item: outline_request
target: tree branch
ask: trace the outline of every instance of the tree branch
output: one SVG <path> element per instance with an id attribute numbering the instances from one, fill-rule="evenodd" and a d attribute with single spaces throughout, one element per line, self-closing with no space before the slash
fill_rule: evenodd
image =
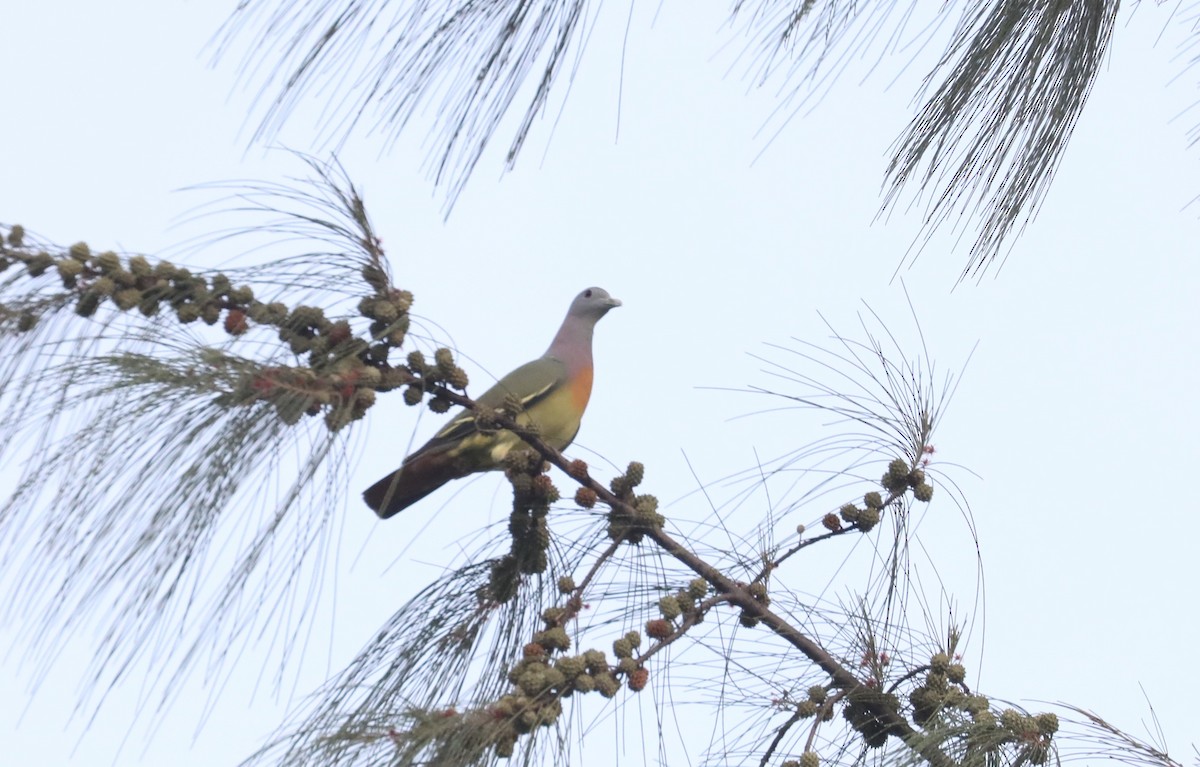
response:
<path id="1" fill-rule="evenodd" d="M 875 690 L 867 687 L 849 670 L 821 646 L 752 595 L 746 586 L 728 577 L 660 528 L 650 528 L 642 531 L 665 552 L 703 578 L 726 597 L 727 601 L 743 610 L 797 649 L 831 677 L 834 686 L 848 690 Z M 639 516 L 638 511 L 589 475 L 571 469 L 569 460 L 529 430 L 521 427 L 512 416 L 497 412 L 495 418 L 497 425 L 513 432 L 544 459 L 584 486 L 595 492 L 598 498 L 615 511 L 620 511 L 634 518 Z M 872 705 L 872 713 L 879 722 L 935 767 L 955 767 L 955 762 L 946 753 L 918 733 L 907 720 L 896 711 L 884 705 Z M 466 396 L 436 385 L 432 389 L 436 395 L 478 413 L 478 405 Z"/>

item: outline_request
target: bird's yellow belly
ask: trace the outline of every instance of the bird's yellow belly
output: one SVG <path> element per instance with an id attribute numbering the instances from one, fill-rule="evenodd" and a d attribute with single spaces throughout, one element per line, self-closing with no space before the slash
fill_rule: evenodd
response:
<path id="1" fill-rule="evenodd" d="M 570 386 L 565 386 L 537 403 L 517 418 L 521 424 L 533 424 L 544 441 L 559 450 L 566 448 L 571 442 L 579 430 L 583 408 L 578 405 L 580 393 Z"/>

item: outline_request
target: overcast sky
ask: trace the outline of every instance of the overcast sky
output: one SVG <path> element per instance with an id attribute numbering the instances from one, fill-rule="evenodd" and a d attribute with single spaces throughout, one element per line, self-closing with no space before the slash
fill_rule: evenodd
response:
<path id="1" fill-rule="evenodd" d="M 815 109 L 780 125 L 775 88 L 754 90 L 736 53 L 744 41 L 724 27 L 724 13 L 668 3 L 633 8 L 624 60 L 617 49 L 629 8 L 612 5 L 601 16 L 565 106 L 539 121 L 515 172 L 502 174 L 503 140 L 488 153 L 451 215 L 424 172 L 423 125 L 390 149 L 373 136 L 353 136 L 340 153 L 361 189 L 393 262 L 396 281 L 416 294 L 415 312 L 438 323 L 470 360 L 471 380 L 482 383 L 543 352 L 574 293 L 600 284 L 625 302 L 597 327 L 595 392 L 575 450 L 594 463 L 644 461 L 649 490 L 670 501 L 707 482 L 822 436 L 819 419 L 788 411 L 753 415 L 777 403 L 710 387 L 780 386 L 753 355 L 789 359 L 767 345 L 827 339 L 819 313 L 849 333 L 865 301 L 915 344 L 903 288 L 894 278 L 920 223 L 902 211 L 874 224 L 888 149 L 910 115 L 912 94 L 932 57 L 920 55 L 901 78 L 850 72 Z M 965 467 L 955 474 L 974 514 L 986 578 L 985 599 L 977 604 L 974 554 L 959 511 L 939 495 L 921 524 L 922 541 L 962 610 L 978 612 L 966 659 L 973 683 L 1000 699 L 1077 703 L 1140 735 L 1152 701 L 1175 757 L 1187 761 L 1197 733 L 1193 707 L 1198 522 L 1186 486 L 1198 463 L 1200 289 L 1197 152 L 1186 147 L 1195 74 L 1176 59 L 1180 34 L 1158 36 L 1174 4 L 1122 16 L 1112 51 L 1044 207 L 998 272 L 955 288 L 966 255 L 951 236 L 936 239 L 901 276 L 940 371 L 958 372 L 978 344 L 935 441 L 938 461 Z M 6 116 L 0 129 L 0 218 L 54 240 L 156 255 L 197 230 L 177 223 L 208 194 L 175 189 L 233 178 L 280 180 L 301 170 L 286 153 L 249 145 L 255 87 L 237 88 L 234 57 L 211 67 L 206 46 L 233 4 L 57 1 L 7 7 L 0 58 Z M 295 683 L 277 695 L 260 674 L 265 659 L 248 650 L 223 684 L 194 678 L 162 719 L 134 715 L 142 679 L 116 689 L 94 722 L 71 712 L 96 639 L 85 632 L 68 639 L 61 661 L 32 695 L 23 625 L 4 625 L 0 735 L 11 764 L 233 764 L 260 746 L 294 701 L 341 667 L 419 583 L 456 555 L 455 539 L 508 513 L 502 478 L 482 477 L 456 496 L 450 488 L 383 524 L 358 502 L 359 493 L 437 427 L 435 418 L 386 402 L 370 413 L 364 453 L 346 490 L 345 520 L 327 566 L 337 593 Z M 316 154 L 312 101 L 278 141 Z M 703 519 L 707 511 L 693 495 L 665 509 L 673 519 Z M 25 585 L 9 567 L 0 576 L 7 600 Z M 810 523 L 829 509 L 817 503 L 783 524 Z M 237 254 L 216 249 L 195 258 L 212 267 Z M 742 524 L 751 531 L 767 510 L 749 506 Z"/>

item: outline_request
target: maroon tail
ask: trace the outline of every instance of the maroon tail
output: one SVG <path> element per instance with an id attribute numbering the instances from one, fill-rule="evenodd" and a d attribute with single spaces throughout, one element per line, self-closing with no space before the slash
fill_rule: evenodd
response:
<path id="1" fill-rule="evenodd" d="M 387 519 L 422 499 L 450 481 L 466 475 L 451 457 L 442 452 L 413 457 L 400 468 L 375 483 L 363 493 L 364 501 L 380 518 Z"/>

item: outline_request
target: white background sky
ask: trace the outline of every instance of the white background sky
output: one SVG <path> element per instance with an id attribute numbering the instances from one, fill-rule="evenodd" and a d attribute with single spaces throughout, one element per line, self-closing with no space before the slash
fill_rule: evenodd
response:
<path id="1" fill-rule="evenodd" d="M 472 380 L 481 383 L 542 352 L 575 291 L 600 284 L 625 301 L 598 328 L 596 387 L 578 445 L 618 464 L 645 461 L 648 488 L 667 501 L 696 486 L 682 455 L 709 481 L 821 436 L 817 420 L 786 412 L 736 419 L 773 403 L 704 387 L 774 386 L 751 353 L 771 353 L 763 344 L 827 338 L 818 311 L 849 332 L 864 300 L 912 338 L 903 292 L 891 279 L 918 226 L 913 217 L 872 224 L 889 146 L 904 126 L 927 53 L 902 78 L 846 76 L 812 114 L 792 120 L 769 145 L 759 134 L 778 102 L 772 91 L 753 91 L 735 56 L 745 41 L 724 27 L 725 13 L 666 3 L 634 7 L 624 65 L 616 51 L 629 7 L 606 7 L 560 120 L 542 119 L 516 173 L 501 175 L 500 151 L 488 154 L 448 221 L 422 169 L 423 126 L 389 152 L 374 138 L 355 137 L 340 156 L 368 202 L 400 283 L 417 294 L 416 312 L 439 323 L 472 359 Z M 942 237 L 902 274 L 940 370 L 957 370 L 980 343 L 936 440 L 938 459 L 970 468 L 957 476 L 974 511 L 986 575 L 986 627 L 978 626 L 966 657 L 972 680 L 998 699 L 1072 701 L 1140 735 L 1150 696 L 1176 758 L 1188 759 L 1197 736 L 1194 714 L 1197 554 L 1200 526 L 1186 483 L 1196 473 L 1200 330 L 1197 208 L 1184 207 L 1200 190 L 1196 153 L 1185 147 L 1194 74 L 1174 59 L 1181 34 L 1158 37 L 1174 4 L 1122 16 L 1114 47 L 1041 214 L 995 277 L 953 287 L 965 258 Z M 0 61 L 5 116 L 0 128 L 0 222 L 19 223 L 53 241 L 156 254 L 181 241 L 180 215 L 211 196 L 173 189 L 232 178 L 280 179 L 300 169 L 286 154 L 247 147 L 253 89 L 236 89 L 233 58 L 209 68 L 203 49 L 233 4 L 59 1 L 7 5 Z M 60 666 L 33 692 L 19 624 L 1 626 L 0 737 L 3 764 L 233 764 L 251 753 L 283 718 L 288 703 L 257 678 L 264 659 L 247 652 L 199 730 L 213 688 L 195 679 L 161 721 L 134 718 L 138 679 L 116 691 L 94 723 L 71 713 L 95 637 L 70 636 Z M 319 617 L 329 645 L 310 655 L 294 692 L 302 695 L 343 664 L 418 584 L 454 555 L 454 538 L 506 514 L 502 478 L 479 478 L 457 497 L 449 489 L 387 523 L 377 523 L 357 494 L 435 429 L 435 420 L 389 402 L 370 413 L 366 452 L 352 480 L 338 550 L 336 615 Z M 923 522 L 922 537 L 961 606 L 974 604 L 973 554 L 956 508 L 941 499 Z M 317 151 L 304 113 L 281 140 L 291 148 Z M 705 517 L 691 497 L 665 509 L 672 518 Z M 6 600 L 24 586 L 9 567 L 0 574 Z M 801 509 L 784 527 L 819 518 L 823 507 Z M 744 529 L 751 531 L 765 510 L 744 506 Z M 203 265 L 217 265 L 235 254 L 215 250 Z"/>

